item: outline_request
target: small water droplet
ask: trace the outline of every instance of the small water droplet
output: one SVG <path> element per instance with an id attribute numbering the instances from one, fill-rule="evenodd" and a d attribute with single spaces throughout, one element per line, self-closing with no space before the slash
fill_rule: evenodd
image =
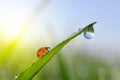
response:
<path id="1" fill-rule="evenodd" d="M 79 27 L 78 32 L 82 32 L 82 29 L 80 28 Z"/>
<path id="2" fill-rule="evenodd" d="M 73 33 L 71 34 L 74 35 L 77 33 L 75 32 Z"/>
<path id="3" fill-rule="evenodd" d="M 77 29 L 80 31 L 81 31 L 81 28 Z"/>
<path id="4" fill-rule="evenodd" d="M 92 32 L 84 32 L 84 34 L 83 34 L 86 39 L 90 39 L 94 37 L 96 35 Z"/>
<path id="5" fill-rule="evenodd" d="M 18 76 L 18 74 L 15 74 L 14 78 L 16 79 Z"/>

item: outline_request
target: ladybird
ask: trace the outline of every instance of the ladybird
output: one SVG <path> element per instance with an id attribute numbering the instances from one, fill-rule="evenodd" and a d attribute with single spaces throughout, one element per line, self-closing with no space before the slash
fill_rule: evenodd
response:
<path id="1" fill-rule="evenodd" d="M 38 59 L 39 58 L 43 56 L 44 55 L 49 51 L 50 47 L 43 47 L 39 49 L 38 48 L 37 55 Z"/>

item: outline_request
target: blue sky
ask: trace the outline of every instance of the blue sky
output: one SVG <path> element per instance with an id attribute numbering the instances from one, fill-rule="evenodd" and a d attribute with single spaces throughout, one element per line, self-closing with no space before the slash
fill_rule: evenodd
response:
<path id="1" fill-rule="evenodd" d="M 51 0 L 48 4 L 48 6 L 44 9 L 42 13 L 38 15 L 38 16 L 33 23 L 31 30 L 35 30 L 36 34 L 40 34 L 42 33 L 39 32 L 44 32 L 41 34 L 43 34 L 46 35 L 45 31 L 48 31 L 44 29 L 48 29 L 52 27 L 46 26 L 48 27 L 43 26 L 37 27 L 37 29 L 34 28 L 34 25 L 40 24 L 42 25 L 51 24 L 52 26 L 53 31 L 55 31 L 57 38 L 62 40 L 75 31 L 79 30 L 77 29 L 80 28 L 81 28 L 92 22 L 96 21 L 98 22 L 95 26 L 95 30 L 96 34 L 95 38 L 91 40 L 87 40 L 82 37 L 82 36 L 76 39 L 75 42 L 79 42 L 80 38 L 82 40 L 83 44 L 84 45 L 88 47 L 90 49 L 94 49 L 94 47 L 103 47 L 102 49 L 104 52 L 104 49 L 108 49 L 108 50 L 110 53 L 112 49 L 114 51 L 118 50 L 119 52 L 120 40 L 120 36 L 119 38 L 120 30 L 120 6 L 120 0 Z M 4 36 L 8 36 L 7 35 L 5 31 L 10 35 L 10 33 L 8 32 L 15 32 L 13 31 L 9 31 L 12 26 L 14 29 L 16 26 L 20 26 L 29 16 L 37 5 L 42 1 L 40 0 L 0 0 L 0 21 L 1 21 L 0 25 L 0 29 L 2 34 L 4 33 Z M 34 31 L 28 31 L 33 33 L 30 34 L 34 34 Z M 17 31 L 17 29 L 14 30 Z M 37 31 L 40 30 L 42 31 Z"/>
<path id="2" fill-rule="evenodd" d="M 79 27 L 83 27 L 91 22 L 95 21 L 99 22 L 95 25 L 96 37 L 93 41 L 94 41 L 98 44 L 102 46 L 102 45 L 106 45 L 112 47 L 112 46 L 117 47 L 120 45 L 120 37 L 116 36 L 120 34 L 120 20 L 119 16 L 120 12 L 119 6 L 120 2 L 119 0 L 86 0 L 52 0 L 50 4 L 46 10 L 44 12 L 45 14 L 44 18 L 49 21 L 53 23 L 57 27 L 56 31 L 57 30 L 59 29 L 63 34 L 67 30 L 71 32 L 74 30 L 78 29 Z"/>

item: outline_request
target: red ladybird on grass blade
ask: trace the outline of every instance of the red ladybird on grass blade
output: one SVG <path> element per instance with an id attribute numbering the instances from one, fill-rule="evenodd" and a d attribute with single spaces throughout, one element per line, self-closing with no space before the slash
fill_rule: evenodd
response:
<path id="1" fill-rule="evenodd" d="M 37 52 L 37 57 L 39 58 L 43 56 L 44 55 L 49 51 L 50 47 L 44 47 L 40 48 Z"/>

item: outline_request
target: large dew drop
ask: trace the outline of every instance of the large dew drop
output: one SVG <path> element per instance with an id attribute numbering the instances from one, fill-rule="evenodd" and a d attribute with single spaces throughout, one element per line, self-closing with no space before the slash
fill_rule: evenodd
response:
<path id="1" fill-rule="evenodd" d="M 90 39 L 94 37 L 96 35 L 92 32 L 84 32 L 84 34 L 83 34 L 86 39 Z"/>

